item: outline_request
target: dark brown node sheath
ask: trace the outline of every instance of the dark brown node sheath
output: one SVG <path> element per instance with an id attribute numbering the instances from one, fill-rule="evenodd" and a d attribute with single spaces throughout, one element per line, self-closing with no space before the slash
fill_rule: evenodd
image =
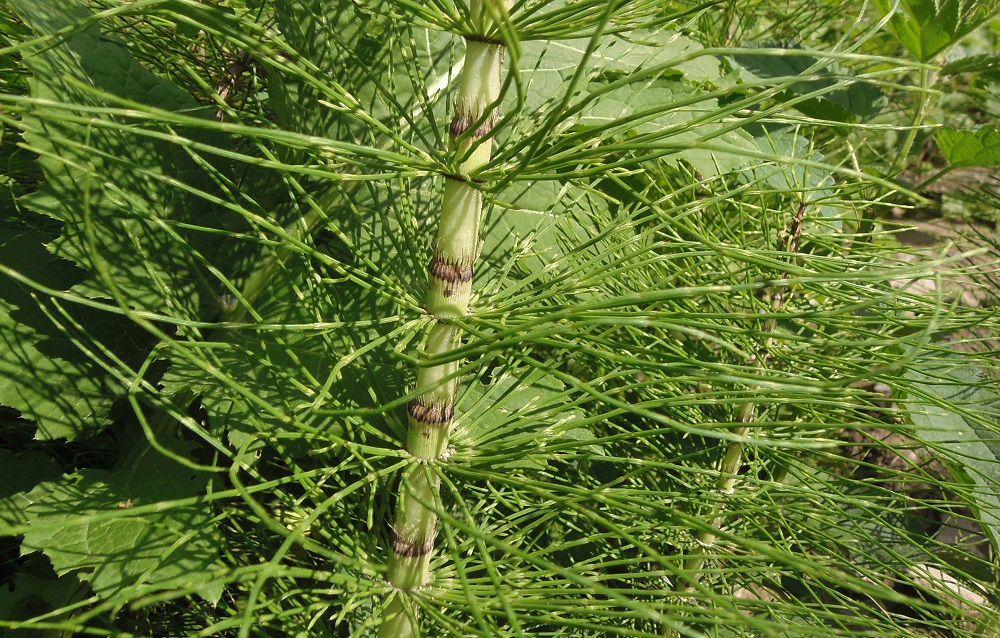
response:
<path id="1" fill-rule="evenodd" d="M 431 275 L 435 278 L 442 281 L 453 284 L 458 283 L 471 282 L 473 278 L 474 272 L 472 265 L 467 263 L 459 263 L 445 258 L 439 255 L 435 255 L 428 264 L 428 269 Z"/>
<path id="2" fill-rule="evenodd" d="M 453 139 L 457 138 L 466 133 L 476 122 L 479 118 L 470 113 L 464 112 L 460 109 L 455 109 L 458 111 L 452 121 L 450 127 L 450 134 Z M 489 117 L 485 118 L 482 122 L 470 136 L 474 139 L 482 138 L 491 132 L 499 119 L 498 111 L 494 110 Z"/>
<path id="3" fill-rule="evenodd" d="M 502 40 L 479 34 L 464 34 L 463 38 L 470 41 L 485 43 L 490 45 L 506 47 L 506 43 Z"/>
<path id="4" fill-rule="evenodd" d="M 443 177 L 450 180 L 464 183 L 479 184 L 486 184 L 485 180 L 482 180 L 456 174 L 450 173 L 442 173 Z"/>
<path id="5" fill-rule="evenodd" d="M 412 400 L 408 403 L 408 413 L 416 422 L 431 425 L 438 425 L 450 422 L 454 414 L 454 407 L 450 404 L 444 402 L 436 401 L 429 404 L 419 397 Z"/>
<path id="6" fill-rule="evenodd" d="M 401 538 L 394 530 L 390 528 L 392 536 L 392 546 L 393 552 L 397 555 L 412 558 L 426 555 L 431 553 L 434 544 L 433 539 L 426 540 L 421 543 L 406 540 Z"/>

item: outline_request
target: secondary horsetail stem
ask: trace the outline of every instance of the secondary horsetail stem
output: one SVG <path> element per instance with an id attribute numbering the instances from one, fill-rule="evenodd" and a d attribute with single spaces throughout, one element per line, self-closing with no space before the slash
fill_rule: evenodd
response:
<path id="1" fill-rule="evenodd" d="M 465 59 L 450 129 L 451 173 L 445 174 L 441 216 L 433 253 L 428 266 L 429 280 L 425 308 L 435 319 L 425 340 L 424 353 L 429 357 L 442 357 L 460 345 L 461 330 L 447 320 L 464 317 L 469 308 L 475 264 L 478 257 L 483 198 L 472 175 L 490 160 L 492 153 L 492 131 L 499 117 L 495 104 L 499 101 L 505 44 L 495 36 L 496 26 L 511 4 L 508 0 L 472 0 L 467 26 Z M 402 476 L 392 531 L 392 542 L 386 579 L 396 591 L 387 605 L 379 631 L 379 638 L 399 638 L 419 635 L 414 607 L 407 604 L 408 593 L 426 586 L 430 580 L 430 563 L 438 523 L 435 511 L 439 502 L 439 481 L 432 464 L 446 456 L 458 389 L 459 360 L 416 370 L 416 397 L 408 405 L 408 429 L 406 449 L 414 459 Z"/>

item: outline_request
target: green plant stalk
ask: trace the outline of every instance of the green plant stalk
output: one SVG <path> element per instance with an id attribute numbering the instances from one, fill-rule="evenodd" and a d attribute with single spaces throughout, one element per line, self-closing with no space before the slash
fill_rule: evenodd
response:
<path id="1" fill-rule="evenodd" d="M 678 584 L 677 592 L 685 593 L 693 591 L 696 586 L 698 573 L 703 568 L 705 561 L 705 553 L 716 545 L 716 530 L 720 529 L 725 520 L 724 503 L 720 502 L 708 523 L 708 528 L 698 531 L 697 542 L 703 551 L 701 555 L 687 559 L 684 563 L 684 571 L 693 575 L 689 581 Z M 743 462 L 744 442 L 733 441 L 727 444 L 725 454 L 720 465 L 716 489 L 722 499 L 733 494 L 737 478 L 737 474 Z M 746 437 L 750 430 L 749 424 L 754 421 L 757 405 L 751 401 L 740 406 L 738 418 L 742 425 L 733 431 L 734 436 Z"/>
<path id="2" fill-rule="evenodd" d="M 492 154 L 492 131 L 497 119 L 496 105 L 500 96 L 504 43 L 495 36 L 497 19 L 508 11 L 504 0 L 474 0 L 470 3 L 471 31 L 465 36 L 466 52 L 453 119 L 450 126 L 452 166 L 445 179 L 441 216 L 429 270 L 426 310 L 435 320 L 424 343 L 424 354 L 429 358 L 444 358 L 461 343 L 461 329 L 450 321 L 466 316 L 469 307 L 475 263 L 479 255 L 479 236 L 484 198 L 472 176 L 489 161 Z M 415 388 L 416 396 L 408 405 L 408 428 L 406 448 L 414 461 L 402 475 L 397 501 L 386 580 L 396 590 L 386 606 L 378 634 L 380 638 L 399 638 L 419 635 L 414 608 L 406 604 L 407 594 L 425 587 L 430 582 L 430 563 L 437 527 L 436 509 L 439 505 L 439 481 L 433 465 L 446 457 L 458 390 L 459 359 L 417 369 Z"/>
<path id="3" fill-rule="evenodd" d="M 733 441 L 727 444 L 725 453 L 720 464 L 716 488 L 720 500 L 713 511 L 706 528 L 699 530 L 696 538 L 701 551 L 699 555 L 687 559 L 683 565 L 684 572 L 690 575 L 688 579 L 677 583 L 676 590 L 680 593 L 690 593 L 695 589 L 708 552 L 716 545 L 717 532 L 725 522 L 725 500 L 734 493 L 739 471 L 743 463 L 745 443 L 741 441 Z M 806 203 L 801 203 L 787 234 L 778 240 L 782 249 L 793 255 L 798 251 L 804 217 L 808 207 Z M 749 434 L 757 412 L 757 402 L 749 401 L 740 406 L 737 416 L 740 426 L 732 431 L 735 436 L 744 438 Z M 768 337 L 756 360 L 756 369 L 766 371 L 770 351 L 775 342 L 774 337 Z M 773 313 L 781 312 L 785 301 L 784 292 L 772 296 L 771 305 Z M 763 334 L 774 335 L 777 329 L 777 319 L 771 318 L 763 323 Z M 673 635 L 673 628 L 664 627 L 664 635 Z M 781 278 L 789 279 L 788 272 L 783 272 Z"/>
<path id="4" fill-rule="evenodd" d="M 726 451 L 720 464 L 716 488 L 720 501 L 710 519 L 707 528 L 700 530 L 697 535 L 697 543 L 702 549 L 701 554 L 687 559 L 683 566 L 685 572 L 691 574 L 690 579 L 685 582 L 678 582 L 676 589 L 681 593 L 688 593 L 695 589 L 699 573 L 704 566 L 706 553 L 716 545 L 717 532 L 725 522 L 725 499 L 734 493 L 739 471 L 743 463 L 745 443 L 741 441 L 731 441 L 726 446 Z M 740 426 L 732 431 L 735 436 L 743 438 L 749 434 L 757 412 L 757 403 L 750 401 L 740 406 L 737 416 Z M 765 346 L 758 357 L 756 367 L 760 370 L 765 370 L 769 357 L 768 353 L 775 340 L 770 337 L 765 340 Z M 777 320 L 769 319 L 763 324 L 763 333 L 773 335 L 777 327 Z M 783 296 L 777 296 L 773 299 L 772 306 L 774 312 L 779 312 L 783 304 Z M 797 227 L 801 228 L 801 219 Z M 797 243 L 797 238 L 790 243 Z"/>
<path id="5" fill-rule="evenodd" d="M 890 169 L 889 176 L 893 177 L 902 171 L 905 167 L 907 158 L 915 142 L 917 136 L 931 104 L 931 100 L 927 93 L 928 88 L 933 85 L 937 78 L 928 68 L 920 68 L 919 73 L 919 85 L 920 90 L 917 95 L 917 101 L 909 129 Z"/>

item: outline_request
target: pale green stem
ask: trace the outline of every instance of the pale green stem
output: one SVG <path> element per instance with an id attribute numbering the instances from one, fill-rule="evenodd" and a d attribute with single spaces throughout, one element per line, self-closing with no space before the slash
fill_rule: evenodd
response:
<path id="1" fill-rule="evenodd" d="M 470 302 L 474 268 L 479 252 L 479 236 L 484 198 L 471 177 L 492 158 L 492 130 L 498 118 L 494 107 L 500 95 L 504 45 L 495 37 L 495 19 L 506 14 L 505 0 L 472 0 L 471 8 L 473 36 L 467 34 L 465 59 L 450 134 L 454 173 L 445 175 L 440 223 L 429 267 L 429 280 L 425 308 L 435 319 L 423 346 L 426 357 L 443 357 L 460 345 L 462 330 L 448 321 L 466 316 Z M 460 360 L 447 363 L 419 368 L 416 377 L 416 397 L 408 404 L 408 429 L 406 449 L 414 459 L 401 478 L 392 533 L 392 548 L 385 580 L 396 590 L 386 606 L 379 629 L 379 638 L 406 638 L 419 635 L 415 607 L 408 602 L 410 593 L 430 583 L 430 563 L 437 527 L 436 509 L 439 502 L 439 480 L 433 465 L 447 455 L 451 422 L 454 418 Z"/>
<path id="2" fill-rule="evenodd" d="M 676 590 L 680 593 L 689 593 L 695 589 L 707 556 L 716 545 L 717 533 L 725 522 L 726 502 L 733 493 L 742 464 L 745 444 L 741 441 L 731 441 L 726 447 L 726 452 L 720 464 L 716 487 L 718 502 L 714 507 L 705 527 L 698 532 L 697 539 L 700 550 L 697 556 L 689 558 L 684 562 L 683 569 L 687 577 L 686 581 L 676 583 Z M 804 218 L 809 203 L 803 202 L 799 207 L 788 233 L 781 241 L 782 249 L 793 255 L 798 250 Z M 732 431 L 734 435 L 742 439 L 747 436 L 756 417 L 757 405 L 753 400 L 740 405 L 738 416 L 739 427 Z M 768 335 L 755 361 L 755 367 L 762 371 L 766 369 L 775 338 Z M 771 299 L 772 312 L 778 313 L 784 304 L 785 298 L 784 293 L 776 293 Z M 772 318 L 764 322 L 763 334 L 774 335 L 777 328 L 777 320 Z M 664 626 L 664 635 L 674 635 L 673 628 Z M 788 274 L 783 272 L 782 279 L 788 279 Z"/>
<path id="3" fill-rule="evenodd" d="M 928 88 L 935 80 L 930 69 L 922 67 L 919 72 L 919 86 L 920 90 L 917 95 L 917 101 L 910 127 L 889 172 L 889 177 L 894 176 L 905 168 L 905 164 L 930 105 L 930 99 L 928 95 Z"/>
<path id="4" fill-rule="evenodd" d="M 685 560 L 684 571 L 691 575 L 691 580 L 678 584 L 677 590 L 683 594 L 692 591 L 695 587 L 698 572 L 703 568 L 706 554 L 716 545 L 716 530 L 720 529 L 725 520 L 725 500 L 733 494 L 738 472 L 743 462 L 744 443 L 732 440 L 726 447 L 726 453 L 720 465 L 716 489 L 720 500 L 706 528 L 698 532 L 697 541 L 701 551 L 699 555 Z M 738 418 L 742 425 L 733 431 L 734 436 L 745 437 L 749 432 L 749 425 L 755 418 L 756 406 L 755 402 L 747 402 L 740 407 Z"/>
<path id="5" fill-rule="evenodd" d="M 727 443 L 725 454 L 720 464 L 716 488 L 719 501 L 715 506 L 705 528 L 699 531 L 696 538 L 699 548 L 698 555 L 687 559 L 683 565 L 683 570 L 689 579 L 676 583 L 676 590 L 683 594 L 694 590 L 709 553 L 716 545 L 718 531 L 725 522 L 726 501 L 734 493 L 739 471 L 743 464 L 743 452 L 746 444 L 738 440 Z M 751 426 L 756 417 L 757 403 L 750 401 L 740 406 L 737 417 L 740 424 L 733 432 L 736 437 L 745 438 L 750 432 Z M 756 361 L 756 368 L 765 370 L 769 357 L 768 353 L 774 342 L 773 337 L 768 337 Z M 801 216 L 804 212 L 804 207 L 799 210 L 798 222 L 795 226 L 794 236 L 788 240 L 793 252 L 797 248 L 798 234 L 801 230 Z M 770 319 L 764 323 L 763 334 L 773 334 L 777 327 L 777 320 Z M 785 298 L 780 295 L 773 298 L 772 307 L 775 312 L 779 311 Z M 671 636 L 675 635 L 674 628 L 663 626 L 663 635 Z"/>

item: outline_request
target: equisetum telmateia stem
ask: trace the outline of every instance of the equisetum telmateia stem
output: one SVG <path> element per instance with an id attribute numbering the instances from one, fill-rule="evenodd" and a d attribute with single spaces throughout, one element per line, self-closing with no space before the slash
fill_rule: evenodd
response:
<path id="1" fill-rule="evenodd" d="M 734 493 L 738 474 L 743 464 L 745 443 L 735 439 L 725 446 L 725 453 L 720 464 L 716 488 L 720 499 L 713 512 L 706 528 L 699 531 L 697 541 L 701 549 L 699 555 L 686 559 L 684 569 L 689 576 L 689 580 L 677 582 L 677 592 L 690 593 L 696 589 L 697 580 L 709 553 L 716 545 L 717 537 L 716 530 L 721 529 L 725 522 L 725 500 Z M 807 206 L 804 202 L 799 207 L 792 221 L 790 229 L 779 238 L 779 247 L 791 255 L 797 253 Z M 747 437 L 757 416 L 757 402 L 749 401 L 741 405 L 738 412 L 739 426 L 733 430 L 733 436 L 741 438 Z M 770 351 L 776 340 L 769 335 L 760 351 L 756 361 L 756 368 L 765 370 L 770 358 Z M 785 292 L 779 288 L 770 299 L 774 314 L 780 312 L 785 303 Z M 771 318 L 764 322 L 762 334 L 775 335 L 777 330 L 777 319 Z M 664 635 L 674 635 L 673 630 L 667 627 Z M 782 272 L 781 279 L 789 279 L 788 272 Z"/>
<path id="2" fill-rule="evenodd" d="M 427 357 L 441 357 L 459 346 L 461 329 L 449 320 L 466 316 L 469 307 L 475 263 L 478 257 L 483 196 L 473 175 L 492 158 L 493 129 L 498 119 L 497 105 L 501 88 L 501 69 L 506 45 L 495 35 L 497 23 L 507 15 L 507 0 L 471 0 L 464 64 L 449 133 L 453 172 L 444 175 L 444 193 L 439 227 L 429 267 L 429 281 L 425 309 L 434 319 L 423 348 Z M 414 607 L 406 604 L 407 594 L 430 583 L 430 562 L 438 523 L 435 511 L 439 498 L 439 481 L 432 465 L 446 456 L 458 389 L 459 360 L 417 369 L 416 396 L 408 405 L 408 430 L 406 448 L 413 461 L 402 475 L 391 534 L 391 552 L 385 580 L 396 590 L 386 608 L 379 631 L 379 638 L 399 638 L 419 635 Z"/>

